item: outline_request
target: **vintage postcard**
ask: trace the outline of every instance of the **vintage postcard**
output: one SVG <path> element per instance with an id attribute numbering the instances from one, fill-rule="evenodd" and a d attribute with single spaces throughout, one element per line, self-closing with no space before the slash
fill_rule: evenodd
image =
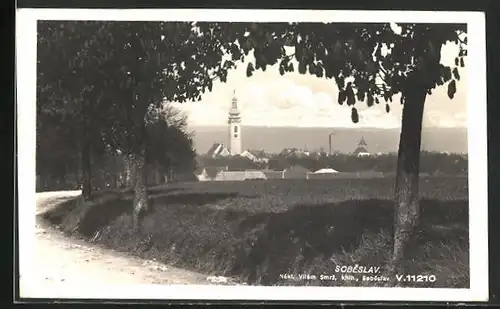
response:
<path id="1" fill-rule="evenodd" d="M 485 17 L 481 12 L 457 12 L 266 10 L 128 10 L 24 9 L 17 11 L 17 88 L 19 183 L 19 292 L 21 298 L 118 299 L 350 301 L 486 301 L 488 294 Z"/>

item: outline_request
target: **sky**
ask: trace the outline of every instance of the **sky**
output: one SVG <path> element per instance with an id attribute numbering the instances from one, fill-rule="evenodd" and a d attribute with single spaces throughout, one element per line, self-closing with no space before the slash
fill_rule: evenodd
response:
<path id="1" fill-rule="evenodd" d="M 334 80 L 307 75 L 302 75 L 297 72 L 287 73 L 282 77 L 278 71 L 278 65 L 268 68 L 265 72 L 255 71 L 252 77 L 246 77 L 246 71 L 247 63 L 240 63 L 237 68 L 229 72 L 226 83 L 216 82 L 211 92 L 206 92 L 202 97 L 202 101 L 183 103 L 171 103 L 187 114 L 189 126 L 218 126 L 227 125 L 227 118 L 234 90 L 238 101 L 238 105 L 242 118 L 242 125 L 255 126 L 333 127 L 358 128 L 367 127 L 390 128 L 399 128 L 401 124 L 401 117 L 402 107 L 399 103 L 399 96 L 394 97 L 390 113 L 386 113 L 384 101 L 369 108 L 362 102 L 356 104 L 360 118 L 357 124 L 352 123 L 350 106 L 337 104 L 338 90 Z M 466 97 L 467 76 L 466 67 L 460 70 L 461 79 L 457 84 L 457 92 L 454 99 L 450 100 L 447 95 L 447 86 L 442 86 L 434 90 L 432 94 L 427 96 L 423 123 L 425 127 L 467 127 L 467 106 Z M 443 46 L 441 56 L 441 63 L 445 65 L 453 63 L 457 54 L 458 46 L 449 43 Z M 246 61 L 252 61 L 253 57 L 251 52 Z M 286 53 L 293 54 L 293 48 Z"/>

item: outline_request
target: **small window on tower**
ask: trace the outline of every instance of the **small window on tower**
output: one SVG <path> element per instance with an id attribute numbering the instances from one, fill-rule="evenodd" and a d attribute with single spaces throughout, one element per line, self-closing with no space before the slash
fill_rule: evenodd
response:
<path id="1" fill-rule="evenodd" d="M 237 138 L 238 136 L 238 134 L 234 134 L 234 138 Z"/>
<path id="2" fill-rule="evenodd" d="M 238 126 L 235 126 L 234 129 L 234 133 L 238 133 Z"/>

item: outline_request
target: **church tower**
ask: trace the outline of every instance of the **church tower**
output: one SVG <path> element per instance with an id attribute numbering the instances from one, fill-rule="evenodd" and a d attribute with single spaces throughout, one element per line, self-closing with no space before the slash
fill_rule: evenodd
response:
<path id="1" fill-rule="evenodd" d="M 236 155 L 241 153 L 241 120 L 240 113 L 237 106 L 237 99 L 235 95 L 235 91 L 233 91 L 232 105 L 229 111 L 228 121 L 229 127 L 229 131 L 230 151 L 232 155 Z"/>

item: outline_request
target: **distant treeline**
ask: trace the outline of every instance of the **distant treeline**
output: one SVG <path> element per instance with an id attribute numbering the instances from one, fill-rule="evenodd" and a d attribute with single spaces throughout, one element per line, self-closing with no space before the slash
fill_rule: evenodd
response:
<path id="1" fill-rule="evenodd" d="M 360 157 L 350 154 L 336 154 L 332 155 L 315 155 L 299 157 L 295 156 L 284 156 L 276 155 L 270 156 L 267 162 L 255 162 L 247 158 L 238 156 L 234 157 L 224 157 L 214 158 L 203 156 L 198 157 L 198 163 L 199 167 L 212 166 L 226 167 L 231 170 L 266 169 L 280 171 L 295 165 L 300 165 L 314 172 L 315 171 L 324 168 L 331 168 L 341 172 L 349 172 L 372 171 L 387 173 L 395 173 L 397 164 L 397 154 L 384 154 Z M 421 151 L 420 172 L 424 174 L 437 175 L 463 175 L 467 174 L 468 168 L 468 155 L 454 154 Z"/>

